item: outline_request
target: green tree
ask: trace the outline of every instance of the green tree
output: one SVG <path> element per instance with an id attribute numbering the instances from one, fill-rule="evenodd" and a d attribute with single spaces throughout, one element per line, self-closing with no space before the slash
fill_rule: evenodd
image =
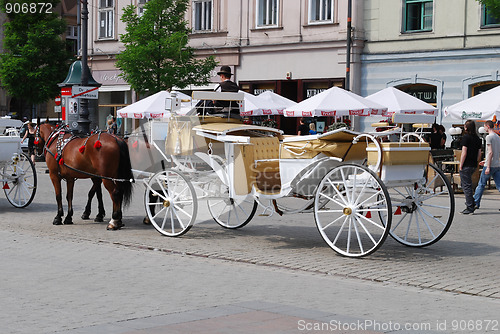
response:
<path id="1" fill-rule="evenodd" d="M 45 0 L 43 7 L 35 1 L 17 0 L 0 0 L 0 8 L 8 17 L 8 21 L 4 26 L 4 38 L 3 43 L 4 53 L 0 54 L 0 76 L 1 84 L 8 94 L 31 104 L 43 103 L 59 94 L 60 90 L 57 84 L 65 79 L 68 69 L 71 56 L 66 47 L 66 43 L 61 37 L 66 30 L 66 23 L 54 10 L 60 0 Z"/>
<path id="2" fill-rule="evenodd" d="M 138 16 L 136 6 L 130 5 L 124 9 L 122 20 L 126 25 L 126 33 L 120 36 L 125 46 L 125 50 L 118 55 L 116 65 L 122 72 L 122 76 L 131 86 L 135 90 L 140 93 L 153 93 L 163 90 L 169 90 L 175 87 L 183 88 L 191 84 L 200 85 L 209 83 L 210 72 L 217 64 L 213 57 L 202 59 L 195 59 L 194 49 L 188 46 L 188 38 L 189 30 L 184 17 L 189 0 L 151 0 L 145 4 L 143 16 Z"/>
<path id="3" fill-rule="evenodd" d="M 500 19 L 500 0 L 476 0 L 487 7 L 488 11 L 488 13 L 496 18 Z"/>

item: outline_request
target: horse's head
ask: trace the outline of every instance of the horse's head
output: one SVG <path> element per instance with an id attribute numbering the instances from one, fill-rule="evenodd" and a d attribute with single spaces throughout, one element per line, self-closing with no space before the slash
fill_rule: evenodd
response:
<path id="1" fill-rule="evenodd" d="M 43 154 L 43 152 L 44 146 L 48 139 L 51 133 L 54 131 L 55 127 L 48 123 L 46 123 L 40 124 L 40 121 L 38 120 L 35 133 L 35 141 L 34 139 L 35 148 L 37 155 L 39 155 Z"/>

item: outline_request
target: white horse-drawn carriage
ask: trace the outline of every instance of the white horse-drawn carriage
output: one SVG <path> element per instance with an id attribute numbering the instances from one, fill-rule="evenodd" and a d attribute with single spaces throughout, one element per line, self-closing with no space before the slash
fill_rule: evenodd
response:
<path id="1" fill-rule="evenodd" d="M 185 233 L 197 222 L 212 218 L 223 227 L 230 229 L 240 228 L 250 222 L 258 210 L 264 215 L 310 212 L 322 237 L 333 250 L 344 256 L 359 257 L 373 253 L 381 246 L 388 234 L 404 245 L 417 247 L 430 245 L 442 238 L 451 225 L 455 208 L 453 191 L 449 181 L 441 171 L 429 162 L 429 145 L 422 141 L 381 142 L 376 135 L 340 129 L 322 134 L 305 136 L 284 136 L 280 130 L 261 126 L 247 125 L 229 119 L 201 116 L 172 116 L 167 122 L 152 121 L 129 138 L 129 147 L 137 178 L 142 176 L 145 187 L 145 207 L 148 218 L 160 233 L 167 236 L 179 236 Z M 223 96 L 226 100 L 242 100 L 235 92 L 233 97 Z M 220 93 L 213 93 L 212 99 L 220 98 Z"/>
<path id="2" fill-rule="evenodd" d="M 28 156 L 22 152 L 21 145 L 21 139 L 16 133 L 12 132 L 16 135 L 4 135 L 0 136 L 0 183 L 7 199 L 14 207 L 22 208 L 28 206 L 32 201 L 36 193 L 37 179 L 36 170 L 34 165 Z"/>

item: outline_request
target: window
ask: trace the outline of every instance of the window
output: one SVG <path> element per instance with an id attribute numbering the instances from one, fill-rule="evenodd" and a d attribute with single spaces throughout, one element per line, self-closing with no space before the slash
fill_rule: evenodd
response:
<path id="1" fill-rule="evenodd" d="M 150 0 L 138 0 L 137 10 L 138 12 L 138 16 L 141 17 L 144 13 L 145 10 L 144 5 Z"/>
<path id="2" fill-rule="evenodd" d="M 495 17 L 490 14 L 488 8 L 483 5 L 481 7 L 481 26 L 482 28 L 489 27 L 496 27 L 500 26 L 500 18 Z"/>
<path id="3" fill-rule="evenodd" d="M 403 31 L 407 32 L 432 31 L 433 6 L 433 0 L 404 0 L 404 22 Z"/>
<path id="4" fill-rule="evenodd" d="M 114 0 L 99 0 L 99 26 L 98 31 L 100 39 L 110 38 L 114 38 Z"/>
<path id="5" fill-rule="evenodd" d="M 262 27 L 277 26 L 278 22 L 278 0 L 257 0 L 257 26 Z"/>
<path id="6" fill-rule="evenodd" d="M 68 51 L 70 51 L 75 56 L 78 52 L 78 27 L 69 25 L 67 26 L 66 39 L 68 47 Z"/>
<path id="7" fill-rule="evenodd" d="M 333 0 L 309 0 L 309 22 L 314 23 L 333 22 L 332 17 L 333 19 Z"/>
<path id="8" fill-rule="evenodd" d="M 193 31 L 208 31 L 212 30 L 212 0 L 194 0 L 193 3 Z"/>

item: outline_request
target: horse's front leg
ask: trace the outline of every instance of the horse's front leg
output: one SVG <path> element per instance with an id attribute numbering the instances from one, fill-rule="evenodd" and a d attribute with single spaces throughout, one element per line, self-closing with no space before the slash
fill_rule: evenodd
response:
<path id="1" fill-rule="evenodd" d="M 75 179 L 69 178 L 66 180 L 67 184 L 67 196 L 66 196 L 68 204 L 68 212 L 64 220 L 64 224 L 66 225 L 73 224 L 72 218 L 73 214 L 73 209 L 72 204 L 74 187 Z"/>
<path id="2" fill-rule="evenodd" d="M 64 215 L 62 203 L 61 184 L 61 178 L 56 174 L 51 173 L 50 178 L 52 182 L 54 187 L 57 206 L 57 214 L 53 221 L 53 225 L 62 225 L 62 216 Z"/>

